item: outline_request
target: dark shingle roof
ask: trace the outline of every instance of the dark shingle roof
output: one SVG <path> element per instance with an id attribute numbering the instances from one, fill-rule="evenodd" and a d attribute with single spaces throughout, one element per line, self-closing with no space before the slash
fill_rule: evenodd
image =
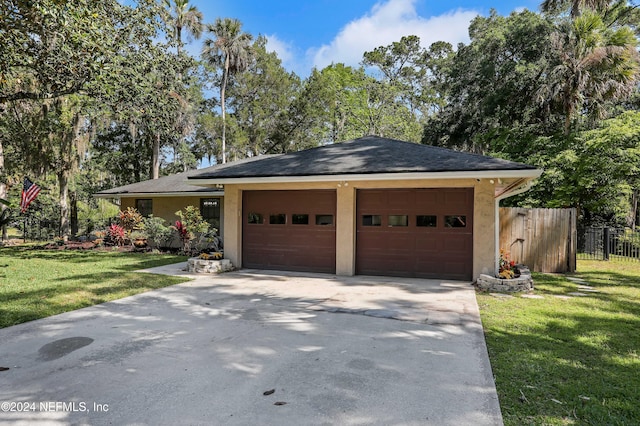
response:
<path id="1" fill-rule="evenodd" d="M 254 161 L 268 156 L 263 157 L 254 157 L 222 165 L 216 165 L 201 169 L 184 172 L 145 181 L 130 184 L 102 191 L 94 195 L 103 197 L 111 195 L 116 195 L 120 196 L 128 194 L 151 194 L 174 193 L 209 193 L 217 190 L 214 188 L 191 185 L 187 182 L 187 178 L 194 175 L 202 172 L 206 173 L 216 169 L 224 169 L 232 165 L 239 165 Z"/>
<path id="2" fill-rule="evenodd" d="M 535 170 L 535 167 L 501 159 L 437 147 L 372 136 L 368 136 L 353 140 L 285 154 L 261 157 L 257 157 L 258 161 L 229 163 L 226 168 L 216 167 L 201 170 L 189 176 L 190 180 L 204 179 L 227 178 L 306 176 L 360 174 L 414 173 L 433 172 L 515 170 Z"/>

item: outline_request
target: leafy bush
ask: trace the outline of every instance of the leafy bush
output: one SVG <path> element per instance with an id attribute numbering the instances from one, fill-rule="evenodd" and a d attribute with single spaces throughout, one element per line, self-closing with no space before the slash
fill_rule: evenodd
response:
<path id="1" fill-rule="evenodd" d="M 174 228 L 178 233 L 183 246 L 183 252 L 190 253 L 191 249 L 191 241 L 199 237 L 207 232 L 210 225 L 202 217 L 198 208 L 193 206 L 187 206 L 184 211 L 180 210 L 175 213 L 181 220 L 176 221 Z"/>
<path id="2" fill-rule="evenodd" d="M 627 228 L 623 230 L 619 230 L 617 234 L 615 240 L 615 246 L 616 254 L 623 256 L 633 257 L 637 257 L 640 253 L 640 234 L 638 231 Z"/>
<path id="3" fill-rule="evenodd" d="M 143 219 L 143 228 L 147 235 L 148 241 L 151 247 L 154 248 L 162 247 L 171 238 L 172 230 L 170 227 L 165 225 L 165 220 L 161 218 L 151 215 L 148 217 Z"/>
<path id="4" fill-rule="evenodd" d="M 180 210 L 175 213 L 180 219 L 181 224 L 186 227 L 186 231 L 189 235 L 192 240 L 196 234 L 206 233 L 209 228 L 209 223 L 205 221 L 202 217 L 198 208 L 193 206 L 187 206 L 184 211 Z"/>
<path id="5" fill-rule="evenodd" d="M 143 220 L 143 216 L 134 208 L 128 206 L 127 210 L 121 211 L 119 214 L 119 218 L 120 224 L 129 235 L 132 231 L 137 230 L 142 226 Z"/>
<path id="6" fill-rule="evenodd" d="M 146 232 L 139 230 L 131 232 L 131 233 L 129 237 L 132 241 L 133 240 L 147 239 L 148 237 Z"/>
<path id="7" fill-rule="evenodd" d="M 209 228 L 211 229 L 207 232 L 200 234 L 192 244 L 193 248 L 199 252 L 217 252 L 221 251 L 223 247 L 221 238 L 218 236 L 216 228 Z"/>

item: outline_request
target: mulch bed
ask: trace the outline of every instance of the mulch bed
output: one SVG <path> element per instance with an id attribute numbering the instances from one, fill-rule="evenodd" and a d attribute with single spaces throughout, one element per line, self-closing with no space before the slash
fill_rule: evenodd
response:
<path id="1" fill-rule="evenodd" d="M 51 243 L 44 246 L 44 249 L 53 250 L 89 250 L 93 249 L 97 247 L 95 243 L 91 242 L 85 242 L 69 241 L 62 244 Z"/>
<path id="2" fill-rule="evenodd" d="M 133 245 L 115 246 L 111 246 L 97 245 L 93 242 L 85 241 L 86 242 L 72 241 L 68 241 L 63 244 L 51 243 L 39 248 L 50 250 L 85 250 L 108 251 L 131 252 L 138 252 L 147 251 L 147 248 L 137 248 Z"/>

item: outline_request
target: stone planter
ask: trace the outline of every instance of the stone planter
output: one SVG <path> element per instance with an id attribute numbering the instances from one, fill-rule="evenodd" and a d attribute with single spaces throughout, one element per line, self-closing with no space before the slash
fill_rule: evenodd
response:
<path id="1" fill-rule="evenodd" d="M 520 277 L 511 279 L 501 279 L 489 275 L 483 274 L 480 275 L 476 282 L 477 287 L 481 290 L 486 291 L 516 292 L 531 291 L 534 289 L 534 284 L 529 269 L 525 267 L 519 267 L 520 273 L 521 273 Z"/>
<path id="2" fill-rule="evenodd" d="M 234 269 L 229 259 L 211 260 L 213 259 L 208 260 L 197 258 L 189 258 L 188 261 L 187 268 L 188 272 L 197 273 L 218 273 L 230 271 Z"/>

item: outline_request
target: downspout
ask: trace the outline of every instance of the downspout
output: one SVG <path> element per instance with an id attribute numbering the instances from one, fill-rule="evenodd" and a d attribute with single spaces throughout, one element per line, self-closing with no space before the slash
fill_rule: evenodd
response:
<path id="1" fill-rule="evenodd" d="M 501 200 L 517 195 L 527 191 L 531 188 L 534 179 L 528 179 L 523 183 L 524 179 L 521 179 L 513 184 L 502 192 L 502 193 L 495 197 L 494 213 L 495 227 L 494 237 L 495 239 L 494 273 L 497 277 L 499 272 L 500 243 L 500 239 L 499 235 L 500 231 L 499 204 Z M 515 188 L 511 192 L 510 188 Z"/>

